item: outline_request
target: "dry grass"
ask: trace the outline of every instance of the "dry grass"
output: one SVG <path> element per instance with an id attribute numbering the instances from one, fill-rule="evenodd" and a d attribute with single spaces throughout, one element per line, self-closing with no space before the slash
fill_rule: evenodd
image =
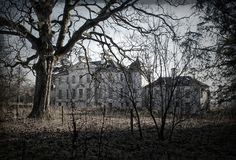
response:
<path id="1" fill-rule="evenodd" d="M 129 112 L 123 111 L 107 111 L 104 121 L 103 132 L 101 132 L 102 122 L 103 118 L 101 109 L 95 108 L 83 109 L 79 109 L 74 112 L 76 123 L 76 141 L 73 140 L 74 136 L 73 131 L 71 109 L 64 109 L 64 120 L 62 125 L 61 116 L 61 108 L 54 109 L 50 111 L 53 118 L 49 121 L 38 121 L 25 118 L 30 109 L 24 109 L 24 112 L 20 112 L 18 119 L 14 115 L 14 111 L 10 114 L 14 116 L 1 122 L 0 129 L 0 159 L 78 159 L 166 159 L 230 159 L 235 159 L 236 137 L 235 133 L 236 127 L 235 122 L 232 118 L 228 118 L 221 115 L 216 115 L 212 113 L 204 116 L 191 118 L 181 124 L 177 129 L 171 142 L 165 141 L 158 141 L 151 118 L 146 115 L 141 116 L 142 127 L 144 134 L 144 139 L 140 140 L 136 125 L 134 134 L 130 134 L 130 127 Z M 11 113 L 9 111 L 5 113 Z"/>

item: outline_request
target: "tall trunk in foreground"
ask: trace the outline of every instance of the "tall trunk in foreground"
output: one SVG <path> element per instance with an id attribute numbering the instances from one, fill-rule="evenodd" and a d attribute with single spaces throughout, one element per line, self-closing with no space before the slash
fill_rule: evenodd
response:
<path id="1" fill-rule="evenodd" d="M 52 74 L 53 66 L 54 60 L 53 62 L 53 57 L 49 57 L 45 56 L 44 57 L 40 57 L 36 65 L 35 66 L 36 76 L 36 80 L 34 96 L 33 108 L 29 116 L 31 118 L 43 118 L 41 119 L 47 118 L 45 119 L 50 118 L 49 110 L 50 100 L 50 94 L 51 86 Z"/>
<path id="2" fill-rule="evenodd" d="M 39 22 L 38 23 L 39 37 L 37 40 L 37 49 L 38 61 L 33 67 L 36 73 L 35 91 L 34 96 L 33 108 L 29 116 L 31 118 L 38 118 L 45 119 L 50 118 L 49 111 L 50 97 L 51 83 L 52 75 L 54 60 L 54 53 L 55 49 L 52 43 L 52 35 L 53 37 L 51 22 L 51 17 L 53 6 L 53 2 L 52 0 L 48 0 L 48 1 L 37 3 L 36 1 L 32 1 L 31 3 L 36 14 Z"/>

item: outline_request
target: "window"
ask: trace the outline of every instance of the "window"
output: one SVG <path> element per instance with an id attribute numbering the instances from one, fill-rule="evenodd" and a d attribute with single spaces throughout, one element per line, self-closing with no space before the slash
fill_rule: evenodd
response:
<path id="1" fill-rule="evenodd" d="M 62 80 L 61 82 L 61 76 L 58 80 L 59 85 L 61 85 Z"/>
<path id="2" fill-rule="evenodd" d="M 186 98 L 190 98 L 190 94 L 191 94 L 189 89 L 186 89 L 185 92 L 185 96 Z"/>
<path id="3" fill-rule="evenodd" d="M 108 80 L 113 81 L 113 78 L 112 73 L 109 72 L 108 75 Z"/>
<path id="4" fill-rule="evenodd" d="M 52 104 L 55 105 L 56 103 L 56 101 L 54 97 L 52 100 Z"/>
<path id="5" fill-rule="evenodd" d="M 120 91 L 120 98 L 123 99 L 124 93 L 123 92 L 123 88 L 121 88 Z"/>
<path id="6" fill-rule="evenodd" d="M 112 87 L 109 87 L 108 92 L 109 97 L 112 98 L 113 94 Z"/>
<path id="7" fill-rule="evenodd" d="M 81 74 L 79 77 L 80 81 L 80 83 L 83 83 L 82 79 L 83 77 Z"/>
<path id="8" fill-rule="evenodd" d="M 107 89 L 104 85 L 104 92 L 106 96 Z"/>
<path id="9" fill-rule="evenodd" d="M 83 89 L 79 89 L 79 98 L 83 98 Z"/>
<path id="10" fill-rule="evenodd" d="M 95 97 L 97 98 L 101 98 L 102 96 L 101 97 L 102 92 L 101 94 L 102 90 L 100 85 L 99 88 L 98 86 L 95 90 Z"/>
<path id="11" fill-rule="evenodd" d="M 182 94 L 180 89 L 178 88 L 177 88 L 174 93 L 175 93 L 176 97 L 177 101 L 178 100 L 182 99 Z"/>
<path id="12" fill-rule="evenodd" d="M 86 91 L 87 95 L 87 99 L 90 99 L 91 97 L 91 88 L 87 88 Z"/>
<path id="13" fill-rule="evenodd" d="M 72 83 L 74 84 L 76 80 L 76 78 L 74 74 L 72 77 Z"/>
<path id="14" fill-rule="evenodd" d="M 123 79 L 123 74 L 121 72 L 120 76 L 120 80 L 122 83 Z"/>
<path id="15" fill-rule="evenodd" d="M 96 94 L 98 94 L 98 98 L 102 98 L 103 93 L 102 95 L 102 93 L 103 91 L 101 87 L 98 89 L 98 93 Z"/>
<path id="16" fill-rule="evenodd" d="M 180 106 L 179 102 L 177 100 L 176 104 L 176 108 L 179 108 Z"/>
<path id="17" fill-rule="evenodd" d="M 58 94 L 58 98 L 61 99 L 62 99 L 62 90 L 59 90 Z"/>
<path id="18" fill-rule="evenodd" d="M 91 80 L 91 77 L 88 73 L 86 77 L 87 79 L 88 84 Z"/>
<path id="19" fill-rule="evenodd" d="M 190 103 L 185 103 L 185 114 L 190 114 L 192 111 L 192 107 L 191 109 Z"/>
<path id="20" fill-rule="evenodd" d="M 159 94 L 159 88 L 154 88 L 153 91 L 153 95 L 156 96 Z"/>
<path id="21" fill-rule="evenodd" d="M 66 96 L 68 100 L 69 98 L 69 90 L 67 89 L 66 92 Z"/>
<path id="22" fill-rule="evenodd" d="M 76 89 L 72 89 L 72 97 L 73 99 L 76 98 Z"/>

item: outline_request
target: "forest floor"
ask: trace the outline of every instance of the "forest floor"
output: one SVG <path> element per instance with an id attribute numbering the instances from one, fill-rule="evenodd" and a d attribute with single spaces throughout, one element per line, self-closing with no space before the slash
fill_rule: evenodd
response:
<path id="1" fill-rule="evenodd" d="M 190 118 L 178 126 L 175 131 L 171 140 L 159 141 L 151 119 L 146 115 L 141 116 L 141 120 L 143 135 L 143 139 L 140 139 L 139 133 L 135 124 L 133 135 L 130 130 L 130 119 L 128 114 L 110 113 L 105 115 L 105 117 L 101 114 L 78 112 L 74 115 L 76 125 L 73 125 L 72 116 L 65 112 L 62 125 L 61 110 L 54 111 L 53 119 L 47 121 L 43 121 L 28 119 L 24 117 L 1 120 L 0 125 L 0 160 L 7 160 L 19 159 L 24 160 L 44 160 L 89 159 L 108 160 L 112 159 L 119 160 L 133 159 L 138 160 L 191 160 L 189 159 L 198 160 L 216 160 L 220 159 L 229 160 L 236 160 L 236 131 L 235 114 L 227 115 L 221 113 L 223 112 L 210 113 L 201 117 L 197 116 Z"/>

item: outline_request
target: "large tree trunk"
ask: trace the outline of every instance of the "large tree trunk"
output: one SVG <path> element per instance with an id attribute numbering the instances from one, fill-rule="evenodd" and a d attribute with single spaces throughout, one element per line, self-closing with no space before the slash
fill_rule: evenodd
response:
<path id="1" fill-rule="evenodd" d="M 46 119 L 50 118 L 49 110 L 50 100 L 51 81 L 52 77 L 53 63 L 53 58 L 44 56 L 45 57 L 40 57 L 38 62 L 37 63 L 34 68 L 36 72 L 36 77 L 35 90 L 34 97 L 33 108 L 29 116 L 29 118 L 33 118 Z"/>

